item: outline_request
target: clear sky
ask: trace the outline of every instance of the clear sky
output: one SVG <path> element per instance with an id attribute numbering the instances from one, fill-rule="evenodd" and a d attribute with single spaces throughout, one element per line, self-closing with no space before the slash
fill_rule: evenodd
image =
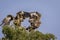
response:
<path id="1" fill-rule="evenodd" d="M 51 33 L 55 35 L 57 36 L 55 37 L 59 38 L 56 40 L 60 40 L 60 20 L 59 22 L 60 18 L 59 19 L 60 15 L 60 0 L 0 0 L 0 24 L 2 20 L 5 16 L 6 18 L 6 15 L 11 14 L 15 16 L 17 12 L 23 10 L 21 11 L 26 11 L 30 12 L 33 11 L 37 11 L 41 13 L 42 15 L 41 19 L 42 23 L 40 27 L 39 26 L 38 30 L 44 33 Z M 0 27 L 0 38 L 3 37 L 2 31 L 2 27 Z M 26 24 L 23 25 L 27 25 L 28 21 Z M 25 22 L 26 22 L 26 21 L 25 20 Z"/>

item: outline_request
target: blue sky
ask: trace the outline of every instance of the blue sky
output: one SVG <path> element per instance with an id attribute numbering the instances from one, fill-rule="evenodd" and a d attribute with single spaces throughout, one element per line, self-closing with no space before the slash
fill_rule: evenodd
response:
<path id="1" fill-rule="evenodd" d="M 33 11 L 37 11 L 41 13 L 42 15 L 41 20 L 42 24 L 41 25 L 38 29 L 40 31 L 44 33 L 50 33 L 55 34 L 58 39 L 56 40 L 59 40 L 60 38 L 60 29 L 59 31 L 60 27 L 60 17 L 59 19 L 60 15 L 60 0 L 0 0 L 0 24 L 2 20 L 5 16 L 6 18 L 6 15 L 11 14 L 15 16 L 18 11 L 26 11 L 30 12 Z M 3 37 L 2 31 L 2 27 L 0 27 L 0 38 Z M 26 26 L 28 22 L 25 24 L 26 20 L 24 23 L 25 27 Z"/>

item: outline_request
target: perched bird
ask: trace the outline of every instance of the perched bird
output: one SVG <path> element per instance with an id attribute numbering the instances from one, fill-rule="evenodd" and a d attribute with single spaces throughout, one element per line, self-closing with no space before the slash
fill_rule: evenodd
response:
<path id="1" fill-rule="evenodd" d="M 21 26 L 21 22 L 23 22 L 25 18 L 26 18 L 30 17 L 30 13 L 28 12 L 23 11 L 19 11 L 14 19 L 14 24 L 18 26 Z"/>
<path id="2" fill-rule="evenodd" d="M 27 30 L 31 29 L 29 28 L 35 29 L 39 27 L 41 23 L 40 18 L 41 18 L 41 14 L 37 12 L 30 12 L 30 15 L 29 20 L 30 26 L 25 29 Z"/>
<path id="3" fill-rule="evenodd" d="M 3 25 L 9 25 L 12 20 L 13 20 L 13 16 L 11 15 L 7 15 L 7 17 L 3 19 L 2 24 L 1 22 L 0 26 Z"/>

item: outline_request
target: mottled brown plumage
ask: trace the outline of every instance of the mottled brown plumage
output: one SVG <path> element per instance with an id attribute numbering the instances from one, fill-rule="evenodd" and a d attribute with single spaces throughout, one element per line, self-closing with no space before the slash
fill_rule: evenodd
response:
<path id="1" fill-rule="evenodd" d="M 12 20 L 13 20 L 13 16 L 11 15 L 7 15 L 7 17 L 3 19 L 2 24 L 1 22 L 0 26 L 3 25 L 9 25 Z"/>

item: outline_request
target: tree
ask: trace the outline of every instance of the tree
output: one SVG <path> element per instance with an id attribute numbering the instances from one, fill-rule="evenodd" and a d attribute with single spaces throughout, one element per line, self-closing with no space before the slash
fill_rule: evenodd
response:
<path id="1" fill-rule="evenodd" d="M 21 27 L 14 26 L 14 27 L 9 25 L 5 25 L 5 27 L 4 25 L 2 31 L 4 35 L 4 39 L 3 37 L 2 40 L 55 40 L 56 37 L 52 34 L 48 33 L 47 34 L 43 34 L 43 33 L 36 30 L 37 31 L 34 30 L 30 31 L 30 32 L 23 27 L 19 26 Z"/>

